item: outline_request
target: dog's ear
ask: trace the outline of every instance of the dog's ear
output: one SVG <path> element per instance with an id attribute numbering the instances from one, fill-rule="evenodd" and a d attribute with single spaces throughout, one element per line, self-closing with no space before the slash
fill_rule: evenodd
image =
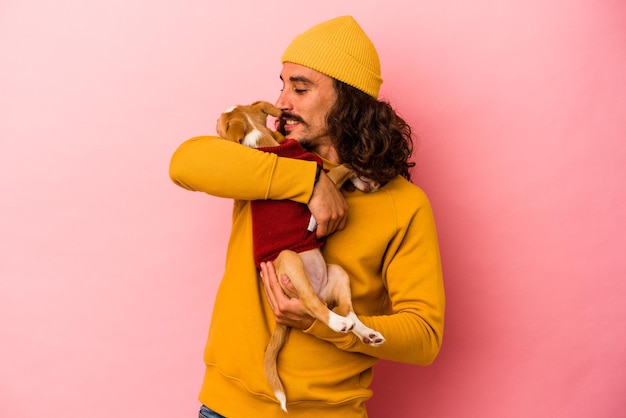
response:
<path id="1" fill-rule="evenodd" d="M 216 126 L 216 130 L 219 136 L 225 139 L 235 142 L 241 142 L 246 134 L 247 126 L 239 115 L 234 114 L 234 109 L 230 109 L 223 113 L 218 119 Z"/>
<path id="2" fill-rule="evenodd" d="M 260 111 L 267 115 L 275 116 L 276 117 L 280 116 L 282 112 L 280 110 L 270 103 L 265 101 L 256 101 L 250 105 L 251 108 L 256 111 Z"/>
<path id="3" fill-rule="evenodd" d="M 228 121 L 228 122 L 225 134 L 225 139 L 240 143 L 242 142 L 244 138 L 247 133 L 246 131 L 247 127 L 243 120 L 239 119 L 232 119 Z"/>

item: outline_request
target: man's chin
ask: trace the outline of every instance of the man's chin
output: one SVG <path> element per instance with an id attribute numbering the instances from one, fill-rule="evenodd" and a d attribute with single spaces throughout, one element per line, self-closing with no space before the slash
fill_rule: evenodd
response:
<path id="1" fill-rule="evenodd" d="M 291 131 L 282 129 L 284 130 L 282 130 L 278 131 L 284 136 L 285 139 L 292 139 L 298 142 L 301 142 L 298 135 Z"/>
<path id="2" fill-rule="evenodd" d="M 296 132 L 294 132 L 291 130 L 287 130 L 281 127 L 278 131 L 278 132 L 282 134 L 285 140 L 288 139 L 294 140 L 299 143 L 305 148 L 309 148 L 308 147 L 310 141 L 305 137 L 304 138 Z"/>
<path id="3" fill-rule="evenodd" d="M 289 131 L 280 126 L 276 131 L 280 133 L 286 139 L 293 139 L 293 134 Z"/>

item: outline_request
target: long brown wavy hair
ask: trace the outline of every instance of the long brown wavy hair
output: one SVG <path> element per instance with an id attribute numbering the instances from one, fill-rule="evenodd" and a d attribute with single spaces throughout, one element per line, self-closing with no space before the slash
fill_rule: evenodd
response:
<path id="1" fill-rule="evenodd" d="M 388 102 L 380 101 L 365 93 L 353 87 L 335 79 L 334 84 L 337 94 L 337 100 L 327 116 L 327 124 L 333 141 L 341 162 L 348 165 L 360 176 L 379 182 L 382 186 L 398 175 L 410 180 L 410 169 L 416 164 L 409 159 L 413 152 L 412 131 L 410 127 L 394 110 Z"/>

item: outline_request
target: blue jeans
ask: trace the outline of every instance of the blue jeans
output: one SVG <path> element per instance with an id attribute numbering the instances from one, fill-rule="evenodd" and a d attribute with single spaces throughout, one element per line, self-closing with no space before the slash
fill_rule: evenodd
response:
<path id="1" fill-rule="evenodd" d="M 199 418 L 226 418 L 221 415 L 213 411 L 206 407 L 207 406 L 202 405 L 200 410 L 199 413 Z"/>

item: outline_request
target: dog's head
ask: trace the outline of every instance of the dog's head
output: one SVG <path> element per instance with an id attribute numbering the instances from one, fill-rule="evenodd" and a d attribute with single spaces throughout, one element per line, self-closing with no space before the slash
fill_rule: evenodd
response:
<path id="1" fill-rule="evenodd" d="M 225 139 L 240 143 L 253 148 L 273 146 L 278 145 L 278 141 L 279 135 L 269 129 L 266 124 L 268 115 L 277 117 L 281 115 L 281 111 L 270 103 L 263 101 L 258 101 L 246 106 L 239 105 L 229 108 L 218 118 L 216 127 L 218 135 Z"/>

